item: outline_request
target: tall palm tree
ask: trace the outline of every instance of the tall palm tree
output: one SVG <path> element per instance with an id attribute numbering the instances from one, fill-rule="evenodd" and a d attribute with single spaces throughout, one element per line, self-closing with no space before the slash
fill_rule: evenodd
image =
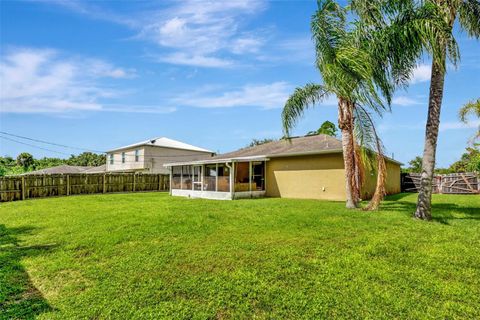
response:
<path id="1" fill-rule="evenodd" d="M 458 48 L 453 33 L 453 26 L 456 21 L 471 36 L 478 38 L 480 34 L 480 2 L 476 0 L 427 0 L 423 1 L 407 0 L 352 0 L 352 8 L 367 25 L 374 29 L 388 30 L 384 35 L 384 41 L 378 42 L 383 44 L 378 50 L 387 50 L 395 53 L 391 56 L 393 63 L 397 57 L 402 61 L 399 65 L 405 81 L 410 77 L 416 62 L 425 50 L 432 56 L 432 69 L 424 149 L 422 165 L 421 185 L 417 203 L 417 208 L 414 214 L 418 219 L 431 220 L 431 199 L 436 149 L 447 59 L 456 64 L 459 58 Z M 390 24 L 389 28 L 385 29 L 385 24 Z"/>
<path id="2" fill-rule="evenodd" d="M 445 22 L 448 26 L 450 34 L 450 38 L 445 39 L 441 38 L 437 40 L 441 47 L 441 51 L 432 55 L 432 69 L 428 109 L 428 116 L 426 126 L 425 143 L 423 156 L 421 182 L 416 210 L 414 214 L 416 218 L 427 220 L 431 220 L 431 210 L 432 184 L 439 127 L 442 101 L 444 90 L 444 82 L 446 71 L 445 65 L 446 55 L 454 49 L 450 46 L 453 35 L 453 28 L 455 21 L 458 21 L 460 27 L 467 31 L 470 36 L 478 38 L 480 35 L 480 1 L 476 0 L 430 0 L 438 6 Z"/>
<path id="3" fill-rule="evenodd" d="M 382 95 L 390 103 L 393 91 L 392 85 L 383 60 L 374 56 L 365 31 L 354 24 L 349 24 L 346 20 L 347 10 L 332 0 L 320 0 L 318 4 L 318 9 L 312 18 L 311 29 L 316 51 L 316 66 L 323 79 L 323 85 L 310 83 L 300 88 L 296 88 L 285 104 L 282 114 L 282 119 L 285 136 L 289 136 L 290 131 L 308 107 L 312 106 L 321 101 L 330 95 L 335 95 L 338 100 L 338 125 L 341 132 L 346 184 L 346 208 L 352 208 L 358 207 L 360 198 L 359 174 L 361 170 L 358 147 L 354 138 L 354 128 L 363 118 L 355 117 L 356 109 L 366 107 L 380 114 L 390 108 L 383 102 Z"/>

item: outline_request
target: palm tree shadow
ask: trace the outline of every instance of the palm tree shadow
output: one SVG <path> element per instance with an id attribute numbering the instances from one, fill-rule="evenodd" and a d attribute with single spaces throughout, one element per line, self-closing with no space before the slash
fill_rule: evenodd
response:
<path id="1" fill-rule="evenodd" d="M 432 202 L 432 220 L 444 224 L 449 225 L 451 220 L 480 220 L 480 210 L 477 208 L 459 205 L 454 203 L 438 203 Z M 416 208 L 416 203 L 405 201 L 399 201 L 402 197 L 397 199 L 390 196 L 387 200 L 395 200 L 393 201 L 384 201 L 381 209 L 387 211 L 394 211 L 403 212 L 408 215 L 412 215 Z"/>
<path id="2" fill-rule="evenodd" d="M 0 288 L 0 319 L 32 319 L 41 313 L 48 312 L 53 310 L 41 293 L 34 285 L 25 269 L 21 263 L 23 257 L 29 257 L 47 253 L 55 248 L 57 245 L 46 245 L 22 246 L 17 237 L 21 234 L 30 233 L 35 229 L 31 227 L 7 228 L 3 223 L 0 227 L 0 277 L 2 284 Z"/>

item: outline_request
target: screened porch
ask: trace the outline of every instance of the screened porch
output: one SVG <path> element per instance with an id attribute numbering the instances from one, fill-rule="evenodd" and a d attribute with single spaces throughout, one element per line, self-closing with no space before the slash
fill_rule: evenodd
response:
<path id="1" fill-rule="evenodd" d="M 245 161 L 235 161 L 210 163 L 196 163 L 167 164 L 170 167 L 171 195 L 204 198 L 215 199 L 233 199 L 259 197 L 264 196 L 265 192 L 265 176 L 267 159 Z"/>

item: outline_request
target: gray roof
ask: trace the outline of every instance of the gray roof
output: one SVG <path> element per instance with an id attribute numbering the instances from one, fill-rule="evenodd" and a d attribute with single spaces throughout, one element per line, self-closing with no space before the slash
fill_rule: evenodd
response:
<path id="1" fill-rule="evenodd" d="M 100 166 L 89 167 L 84 171 L 81 173 L 101 173 L 106 172 L 106 166 L 105 164 Z"/>
<path id="2" fill-rule="evenodd" d="M 83 173 L 105 172 L 105 167 L 103 166 L 96 167 L 92 166 L 75 166 L 65 165 L 61 165 L 59 166 L 51 167 L 24 173 L 24 175 L 47 174 L 66 174 Z M 99 168 L 103 167 L 103 170 L 99 171 L 95 171 L 101 169 Z"/>
<path id="3" fill-rule="evenodd" d="M 244 148 L 239 150 L 223 154 L 213 157 L 215 159 L 235 158 L 244 157 L 265 156 L 270 157 L 278 155 L 279 156 L 295 155 L 321 152 L 328 151 L 342 151 L 342 146 L 341 141 L 328 135 L 322 134 L 318 135 L 299 137 L 293 137 L 289 139 L 275 141 L 251 147 Z"/>

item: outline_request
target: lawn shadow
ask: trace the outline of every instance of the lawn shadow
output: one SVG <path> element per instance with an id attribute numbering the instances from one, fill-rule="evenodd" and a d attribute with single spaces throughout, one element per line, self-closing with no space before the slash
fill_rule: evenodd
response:
<path id="1" fill-rule="evenodd" d="M 397 201 L 410 196 L 414 193 L 402 192 L 400 193 L 393 194 L 391 195 L 387 195 L 385 198 L 385 200 L 390 201 Z"/>
<path id="2" fill-rule="evenodd" d="M 450 220 L 480 220 L 480 209 L 478 208 L 464 206 L 453 203 L 437 203 L 433 200 L 432 205 L 432 220 L 444 224 L 448 225 Z M 403 198 L 401 195 L 397 198 L 392 196 L 387 197 L 389 201 L 384 201 L 381 206 L 381 210 L 393 212 L 402 212 L 408 215 L 412 216 L 416 208 L 416 203 L 407 201 L 398 201 Z"/>
<path id="3" fill-rule="evenodd" d="M 34 285 L 21 262 L 22 258 L 44 254 L 54 249 L 57 245 L 46 245 L 22 246 L 21 241 L 17 239 L 19 235 L 31 233 L 36 228 L 30 227 L 8 228 L 2 224 L 0 226 L 0 280 L 1 284 L 0 291 L 0 319 L 33 319 L 41 313 L 48 312 L 53 310 L 41 293 Z"/>

